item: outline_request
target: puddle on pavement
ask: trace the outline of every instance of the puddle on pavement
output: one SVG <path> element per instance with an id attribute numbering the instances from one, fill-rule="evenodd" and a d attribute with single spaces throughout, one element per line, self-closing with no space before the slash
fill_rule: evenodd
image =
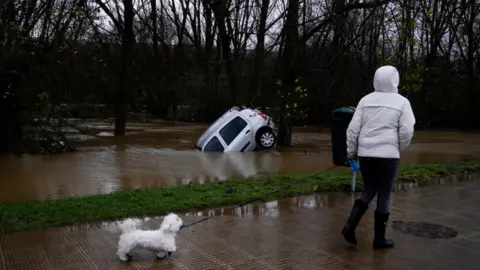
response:
<path id="1" fill-rule="evenodd" d="M 108 193 L 119 190 L 127 190 L 188 184 L 189 182 L 201 183 L 222 180 L 232 177 L 244 177 L 277 173 L 308 172 L 322 172 L 331 167 L 330 134 L 315 128 L 298 128 L 294 130 L 293 147 L 271 151 L 244 153 L 204 153 L 194 150 L 193 145 L 206 126 L 185 124 L 141 123 L 130 124 L 127 129 L 127 136 L 120 138 L 105 135 L 113 134 L 113 124 L 106 122 L 93 122 L 88 125 L 89 135 L 73 134 L 69 136 L 75 139 L 75 144 L 78 148 L 78 152 L 53 156 L 13 156 L 0 158 L 0 174 L 2 178 L 2 187 L 0 191 L 0 203 L 50 199 Z M 479 133 L 443 132 L 427 132 L 421 131 L 416 134 L 414 142 L 402 155 L 402 163 L 444 162 L 458 161 L 480 156 Z"/>
<path id="2" fill-rule="evenodd" d="M 209 216 L 226 216 L 241 217 L 262 216 L 277 217 L 281 211 L 288 211 L 293 208 L 311 209 L 310 210 L 321 208 L 335 208 L 340 205 L 344 205 L 350 207 L 361 193 L 352 194 L 343 192 L 330 192 L 328 193 L 319 193 L 280 200 L 276 200 L 268 202 L 256 202 L 242 206 L 232 206 L 221 208 L 186 213 L 185 216 L 196 216 L 200 217 Z M 449 185 L 453 187 L 458 185 L 471 187 L 475 184 L 480 187 L 477 181 L 471 181 L 480 179 L 480 174 L 468 174 L 459 174 L 443 177 L 439 177 L 433 180 L 420 185 L 422 187 L 444 185 Z M 420 187 L 418 183 L 409 183 L 401 182 L 395 184 L 394 192 L 407 192 L 415 188 Z"/>
<path id="3" fill-rule="evenodd" d="M 338 192 L 333 193 L 315 194 L 307 196 L 294 197 L 289 199 L 277 200 L 266 202 L 255 202 L 242 206 L 231 206 L 200 211 L 181 213 L 177 213 L 184 221 L 184 225 L 188 225 L 194 222 L 210 217 L 215 217 L 220 216 L 227 217 L 227 223 L 231 218 L 246 217 L 264 217 L 277 218 L 284 211 L 290 211 L 294 208 L 301 208 L 313 210 L 319 208 L 333 208 L 342 205 L 350 206 L 356 198 L 352 195 Z M 134 217 L 109 221 L 94 222 L 87 224 L 81 224 L 68 226 L 74 230 L 78 229 L 99 228 L 114 233 L 120 233 L 119 225 L 127 219 L 133 220 L 137 227 L 144 229 L 158 228 L 163 220 L 163 216 L 150 216 L 146 217 Z"/>
<path id="4" fill-rule="evenodd" d="M 183 218 L 185 226 L 208 217 L 225 217 L 224 221 L 228 222 L 236 218 L 266 217 L 271 218 L 279 218 L 282 212 L 286 212 L 290 213 L 296 209 L 311 210 L 317 210 L 321 208 L 328 209 L 337 209 L 341 206 L 345 207 L 347 212 L 358 196 L 359 192 L 355 195 L 341 192 L 331 192 L 327 193 L 317 193 L 315 194 L 265 202 L 253 202 L 249 204 L 241 206 L 230 206 L 210 209 L 206 210 L 183 213 L 177 213 Z M 479 179 L 480 174 L 458 174 L 452 176 L 440 177 L 428 183 L 428 185 L 436 185 L 465 186 L 469 187 L 480 182 L 474 180 Z M 74 228 L 99 228 L 114 233 L 120 233 L 118 225 L 127 219 L 118 219 L 120 220 L 98 222 L 87 224 L 83 224 L 72 226 Z M 163 216 L 149 216 L 147 217 L 137 217 L 127 218 L 134 221 L 140 229 L 149 229 L 159 227 L 163 219 Z M 395 192 L 407 192 L 417 187 L 419 184 L 407 183 L 397 183 L 394 188 Z M 411 195 L 414 195 L 416 202 L 422 197 L 422 193 L 416 194 L 415 192 L 408 196 L 412 199 Z M 395 203 L 394 199 L 391 203 Z M 193 231 L 196 228 L 192 227 Z"/>

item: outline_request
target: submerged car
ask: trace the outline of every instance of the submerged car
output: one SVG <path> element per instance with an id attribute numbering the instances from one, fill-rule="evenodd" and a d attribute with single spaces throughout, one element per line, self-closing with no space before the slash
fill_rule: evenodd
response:
<path id="1" fill-rule="evenodd" d="M 195 146 L 199 151 L 234 152 L 245 152 L 266 149 L 270 149 L 274 147 L 276 143 L 277 133 L 276 128 L 271 117 L 256 109 L 243 106 L 235 106 L 227 111 L 210 126 L 199 138 Z"/>

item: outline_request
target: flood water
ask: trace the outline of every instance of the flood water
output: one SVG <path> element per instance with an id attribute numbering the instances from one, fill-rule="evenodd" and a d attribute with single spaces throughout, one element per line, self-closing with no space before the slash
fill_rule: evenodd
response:
<path id="1" fill-rule="evenodd" d="M 298 172 L 321 172 L 331 167 L 330 134 L 317 128 L 294 128 L 293 146 L 289 148 L 253 153 L 204 153 L 196 151 L 193 146 L 196 140 L 206 126 L 183 124 L 159 123 L 132 123 L 128 125 L 127 137 L 120 139 L 113 137 L 113 122 L 95 122 L 89 123 L 88 128 L 92 135 L 70 135 L 75 140 L 74 145 L 78 147 L 77 152 L 52 156 L 12 156 L 0 158 L 0 173 L 2 185 L 0 192 L 0 203 L 50 199 L 108 193 L 118 190 L 168 186 L 224 180 L 230 177 L 245 177 L 264 174 Z M 419 163 L 443 161 L 457 161 L 480 157 L 480 133 L 465 133 L 449 131 L 437 132 L 420 131 L 416 133 L 413 144 L 402 155 L 402 163 Z"/>

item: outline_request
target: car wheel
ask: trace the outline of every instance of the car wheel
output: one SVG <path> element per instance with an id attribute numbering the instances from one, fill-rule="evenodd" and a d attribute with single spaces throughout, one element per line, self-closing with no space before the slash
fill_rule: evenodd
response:
<path id="1" fill-rule="evenodd" d="M 259 130 L 256 137 L 257 145 L 261 147 L 263 149 L 270 149 L 274 147 L 276 142 L 276 137 L 274 133 L 270 129 L 266 128 Z"/>

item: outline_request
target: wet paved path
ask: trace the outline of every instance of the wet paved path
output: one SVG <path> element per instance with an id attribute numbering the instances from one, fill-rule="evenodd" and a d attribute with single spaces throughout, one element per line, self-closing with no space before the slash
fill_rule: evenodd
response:
<path id="1" fill-rule="evenodd" d="M 448 226 L 458 231 L 458 237 L 442 240 L 434 240 L 407 235 L 389 228 L 388 233 L 396 242 L 397 248 L 385 251 L 375 251 L 371 250 L 373 205 L 361 223 L 358 233 L 359 245 L 357 249 L 349 248 L 341 239 L 340 231 L 353 200 L 348 194 L 326 194 L 252 205 L 241 208 L 216 209 L 202 214 L 214 214 L 218 216 L 193 226 L 180 233 L 177 253 L 169 259 L 162 261 L 155 261 L 152 253 L 139 250 L 134 256 L 134 262 L 120 263 L 114 255 L 119 234 L 115 222 L 106 222 L 97 224 L 53 229 L 0 236 L 0 269 L 63 269 L 227 269 L 480 269 L 480 180 L 459 183 L 410 189 L 395 193 L 393 200 L 393 211 L 391 220 L 424 221 Z M 144 227 L 158 226 L 160 218 L 153 218 L 143 223 Z M 184 217 L 186 224 L 200 218 L 196 212 Z"/>

